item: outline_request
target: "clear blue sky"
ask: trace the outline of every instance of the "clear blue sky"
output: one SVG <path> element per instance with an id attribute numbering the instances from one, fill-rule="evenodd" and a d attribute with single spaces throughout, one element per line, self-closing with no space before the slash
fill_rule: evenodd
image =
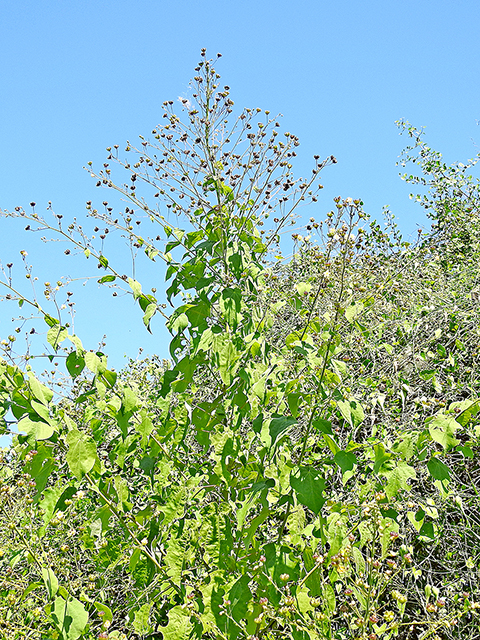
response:
<path id="1" fill-rule="evenodd" d="M 80 0 L 2 0 L 0 11 L 1 102 L 0 133 L 0 207 L 9 209 L 35 201 L 39 212 L 44 212 L 49 200 L 64 219 L 83 216 L 86 199 L 99 203 L 105 196 L 82 168 L 90 159 L 97 167 L 106 159 L 105 147 L 148 134 L 160 119 L 162 101 L 186 94 L 202 46 L 213 56 L 219 51 L 224 55 L 217 67 L 239 111 L 245 106 L 266 108 L 284 115 L 283 126 L 300 137 L 298 174 L 309 173 L 312 154 L 336 155 L 338 164 L 325 170 L 323 198 L 304 214 L 324 217 L 335 195 L 362 197 L 367 211 L 380 218 L 382 206 L 389 204 L 407 235 L 424 223 L 422 210 L 408 200 L 409 187 L 399 179 L 395 162 L 407 140 L 400 137 L 393 121 L 405 117 L 417 126 L 425 126 L 430 145 L 442 151 L 449 162 L 471 158 L 480 147 L 480 57 L 478 51 L 480 4 L 477 0 L 414 0 L 353 0 L 243 1 Z M 150 337 L 142 326 L 140 313 L 129 297 L 113 298 L 93 280 L 84 286 L 77 282 L 77 332 L 88 349 L 96 346 L 106 332 L 110 365 L 118 368 L 143 345 L 146 353 L 167 354 L 168 336 L 159 318 Z M 0 251 L 1 263 L 14 262 L 15 283 L 25 288 L 18 251 L 25 248 L 40 280 L 54 281 L 67 274 L 99 277 L 94 264 L 64 257 L 64 246 L 42 244 L 38 235 L 26 234 L 20 221 L 1 220 Z M 0 338 L 11 333 L 15 304 L 1 302 Z M 164 270 L 160 264 L 145 277 L 161 291 Z"/>

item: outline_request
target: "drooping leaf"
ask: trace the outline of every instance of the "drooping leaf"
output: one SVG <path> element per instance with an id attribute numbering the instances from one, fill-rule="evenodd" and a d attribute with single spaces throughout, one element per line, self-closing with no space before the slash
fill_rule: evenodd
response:
<path id="1" fill-rule="evenodd" d="M 298 417 L 298 413 L 299 407 L 304 397 L 304 394 L 300 392 L 290 392 L 287 397 L 288 405 L 293 417 L 296 418 Z"/>
<path id="2" fill-rule="evenodd" d="M 69 335 L 68 338 L 74 345 L 79 356 L 83 356 L 85 350 L 83 347 L 81 340 L 75 335 Z"/>
<path id="3" fill-rule="evenodd" d="M 229 385 L 235 372 L 235 366 L 240 356 L 230 337 L 224 334 L 218 334 L 214 336 L 213 345 L 213 349 L 216 356 L 218 371 L 222 380 L 225 385 Z"/>
<path id="4" fill-rule="evenodd" d="M 381 442 L 374 445 L 375 461 L 374 468 L 374 472 L 377 473 L 381 470 L 384 465 L 387 470 L 390 467 L 386 464 L 392 457 L 392 453 L 385 450 L 385 445 Z"/>
<path id="5" fill-rule="evenodd" d="M 108 260 L 105 256 L 101 255 L 98 257 L 99 263 L 103 268 L 107 268 L 108 266 Z"/>
<path id="6" fill-rule="evenodd" d="M 57 503 L 65 488 L 63 484 L 59 481 L 55 486 L 46 488 L 43 492 L 43 498 L 40 503 L 40 506 L 43 512 L 43 520 L 45 526 L 51 519 L 54 513 Z"/>
<path id="7" fill-rule="evenodd" d="M 45 405 L 49 404 L 53 397 L 53 392 L 47 387 L 38 381 L 32 372 L 28 372 L 29 381 L 29 385 L 32 393 L 36 399 L 40 402 Z"/>
<path id="8" fill-rule="evenodd" d="M 142 293 L 142 289 L 141 284 L 137 281 L 131 278 L 128 278 L 128 283 L 133 293 L 135 301 L 141 294 Z"/>
<path id="9" fill-rule="evenodd" d="M 220 303 L 220 307 L 227 322 L 235 331 L 241 319 L 242 297 L 241 289 L 227 287 L 222 293 L 222 297 Z"/>
<path id="10" fill-rule="evenodd" d="M 335 611 L 336 605 L 336 601 L 335 592 L 333 588 L 330 584 L 324 584 L 322 591 L 323 600 L 325 605 L 325 608 L 330 615 Z"/>
<path id="11" fill-rule="evenodd" d="M 145 310 L 145 312 L 143 316 L 143 322 L 148 331 L 151 333 L 150 327 L 150 323 L 151 319 L 155 314 L 157 310 L 157 304 L 155 303 L 150 303 Z"/>

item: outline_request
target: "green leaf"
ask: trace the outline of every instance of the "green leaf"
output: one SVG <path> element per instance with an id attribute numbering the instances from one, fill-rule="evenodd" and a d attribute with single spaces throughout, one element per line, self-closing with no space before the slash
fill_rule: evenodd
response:
<path id="1" fill-rule="evenodd" d="M 58 589 L 58 580 L 51 568 L 42 567 L 42 575 L 45 585 L 47 589 L 48 596 L 51 601 L 57 593 Z"/>
<path id="2" fill-rule="evenodd" d="M 228 386 L 235 371 L 235 365 L 240 355 L 229 337 L 224 334 L 219 334 L 214 336 L 213 344 L 213 348 L 217 361 L 218 371 L 224 384 Z"/>
<path id="3" fill-rule="evenodd" d="M 271 446 L 274 445 L 278 437 L 293 425 L 297 423 L 296 418 L 281 416 L 271 418 L 269 425 L 269 433 L 271 440 Z"/>
<path id="4" fill-rule="evenodd" d="M 339 451 L 334 455 L 334 459 L 337 464 L 342 470 L 343 474 L 344 472 L 352 470 L 357 463 L 357 458 L 352 452 Z"/>
<path id="5" fill-rule="evenodd" d="M 106 365 L 102 360 L 96 353 L 92 352 L 86 352 L 84 357 L 85 363 L 87 367 L 93 374 L 102 373 L 106 370 Z"/>
<path id="6" fill-rule="evenodd" d="M 174 490 L 172 489 L 165 505 L 161 506 L 160 509 L 164 514 L 164 518 L 162 522 L 162 526 L 167 526 L 174 520 L 182 516 L 184 512 L 184 507 L 186 500 L 186 492 L 185 487 L 181 486 Z"/>
<path id="7" fill-rule="evenodd" d="M 47 440 L 53 435 L 55 428 L 52 423 L 47 423 L 41 420 L 35 421 L 26 416 L 18 422 L 17 427 L 20 432 L 24 432 L 38 441 Z"/>
<path id="8" fill-rule="evenodd" d="M 164 557 L 164 561 L 167 568 L 167 574 L 176 585 L 180 586 L 181 582 L 185 552 L 180 540 L 172 536 L 169 538 L 167 551 Z"/>
<path id="9" fill-rule="evenodd" d="M 84 475 L 90 471 L 98 460 L 96 445 L 94 440 L 78 430 L 74 429 L 67 433 L 66 440 L 69 448 L 66 457 L 69 468 L 76 478 L 81 479 Z"/>
<path id="10" fill-rule="evenodd" d="M 353 304 L 346 308 L 345 312 L 345 316 L 348 322 L 352 323 L 364 310 L 364 305 L 362 302 L 358 302 L 355 304 Z"/>
<path id="11" fill-rule="evenodd" d="M 48 330 L 47 335 L 47 342 L 55 349 L 57 349 L 60 343 L 64 341 L 68 336 L 68 329 L 64 327 L 54 326 Z"/>
<path id="12" fill-rule="evenodd" d="M 134 618 L 133 625 L 135 632 L 139 635 L 144 635 L 150 632 L 152 628 L 149 623 L 150 611 L 153 605 L 153 602 L 146 602 L 140 609 L 135 612 Z"/>
<path id="13" fill-rule="evenodd" d="M 44 316 L 44 320 L 49 327 L 53 327 L 58 324 L 59 324 L 59 320 L 55 318 L 54 318 L 48 314 L 45 314 Z"/>
<path id="14" fill-rule="evenodd" d="M 82 344 L 81 340 L 75 335 L 69 335 L 68 338 L 72 343 L 74 345 L 79 356 L 83 356 L 85 351 Z"/>
<path id="15" fill-rule="evenodd" d="M 299 407 L 304 397 L 304 394 L 300 392 L 293 392 L 288 394 L 287 399 L 289 408 L 291 413 L 294 418 L 298 418 L 298 413 Z"/>
<path id="16" fill-rule="evenodd" d="M 374 472 L 378 473 L 382 468 L 392 457 L 392 453 L 385 451 L 385 445 L 381 442 L 374 445 L 375 461 L 374 468 Z M 385 467 L 388 469 L 388 466 Z"/>
<path id="17" fill-rule="evenodd" d="M 151 333 L 150 326 L 150 321 L 153 316 L 154 316 L 157 310 L 157 304 L 152 302 L 153 303 L 149 303 L 147 307 L 143 316 L 143 322 L 149 332 Z"/>
<path id="18" fill-rule="evenodd" d="M 123 396 L 122 405 L 124 413 L 129 413 L 133 412 L 137 409 L 140 408 L 141 404 L 139 399 L 135 393 L 131 388 L 126 386 L 123 390 Z"/>
<path id="19" fill-rule="evenodd" d="M 26 597 L 33 591 L 42 586 L 42 583 L 38 582 L 31 582 L 26 588 L 23 592 L 21 597 L 21 601 L 25 600 Z"/>
<path id="20" fill-rule="evenodd" d="M 43 498 L 40 503 L 40 506 L 43 512 L 43 519 L 44 525 L 47 525 L 53 516 L 57 503 L 64 490 L 64 485 L 58 482 L 56 486 L 46 488 L 43 492 Z"/>
<path id="21" fill-rule="evenodd" d="M 192 327 L 199 327 L 205 324 L 210 315 L 211 311 L 210 305 L 202 300 L 199 304 L 192 305 L 186 310 L 186 314 L 189 320 Z"/>
<path id="22" fill-rule="evenodd" d="M 312 288 L 312 284 L 311 283 L 299 282 L 294 285 L 294 287 L 299 294 L 303 295 L 310 292 Z"/>
<path id="23" fill-rule="evenodd" d="M 366 565 L 365 563 L 365 559 L 361 551 L 357 546 L 352 546 L 352 554 L 355 565 L 357 575 L 365 574 L 365 569 Z"/>
<path id="24" fill-rule="evenodd" d="M 345 420 L 349 423 L 352 428 L 355 428 L 364 421 L 365 417 L 363 409 L 360 403 L 357 400 L 353 399 L 348 401 L 338 401 L 337 405 L 341 413 Z"/>
<path id="25" fill-rule="evenodd" d="M 141 284 L 137 281 L 131 278 L 128 278 L 128 283 L 133 292 L 134 298 L 136 300 L 139 298 L 142 293 L 142 289 Z"/>
<path id="26" fill-rule="evenodd" d="M 416 473 L 413 467 L 402 461 L 400 461 L 397 466 L 390 470 L 383 470 L 379 473 L 387 478 L 387 484 L 385 490 L 388 497 L 391 498 L 396 495 L 400 490 L 410 491 L 411 489 L 407 481 L 412 478 L 416 478 Z"/>
<path id="27" fill-rule="evenodd" d="M 46 422 L 49 423 L 50 421 L 50 411 L 48 407 L 41 403 L 37 401 L 32 399 L 31 402 L 31 406 L 35 413 Z"/>
<path id="28" fill-rule="evenodd" d="M 113 282 L 116 280 L 116 276 L 111 274 L 110 275 L 106 275 L 101 278 L 97 281 L 100 284 L 105 284 L 103 283 Z"/>
<path id="29" fill-rule="evenodd" d="M 163 398 L 165 398 L 169 392 L 171 388 L 173 381 L 179 376 L 180 372 L 174 369 L 169 369 L 163 374 L 162 385 L 161 390 L 160 388 L 159 395 Z"/>
<path id="30" fill-rule="evenodd" d="M 140 421 L 135 421 L 135 428 L 138 433 L 142 436 L 142 442 L 146 442 L 146 440 L 152 431 L 153 429 L 153 423 L 146 410 L 142 409 L 140 413 L 141 418 Z"/>
<path id="31" fill-rule="evenodd" d="M 322 419 L 314 419 L 312 425 L 313 427 L 318 430 L 322 433 L 330 435 L 334 434 L 333 433 L 332 428 L 332 424 L 330 421 Z"/>
<path id="32" fill-rule="evenodd" d="M 164 627 L 160 627 L 163 636 L 163 640 L 185 640 L 190 637 L 190 634 L 192 630 L 192 626 L 188 612 L 183 609 L 181 604 L 170 609 L 168 613 L 168 624 Z"/>
<path id="33" fill-rule="evenodd" d="M 450 471 L 447 465 L 446 465 L 440 460 L 436 456 L 432 456 L 427 463 L 427 467 L 431 476 L 435 479 L 441 481 L 450 480 Z"/>
<path id="34" fill-rule="evenodd" d="M 83 604 L 75 598 L 70 598 L 66 601 L 63 597 L 59 596 L 55 601 L 51 615 L 54 622 L 61 635 L 62 640 L 77 640 L 82 634 L 88 622 L 89 616 Z"/>
<path id="35" fill-rule="evenodd" d="M 104 268 L 107 268 L 108 266 L 108 261 L 106 257 L 102 255 L 100 255 L 98 259 L 99 260 L 99 264 Z"/>
<path id="36" fill-rule="evenodd" d="M 104 604 L 100 602 L 94 602 L 95 607 L 98 612 L 103 614 L 102 617 L 102 622 L 109 621 L 107 622 L 112 622 L 113 618 L 113 614 L 110 608 Z"/>
<path id="37" fill-rule="evenodd" d="M 461 452 L 464 456 L 465 457 L 472 459 L 474 458 L 474 453 L 472 449 L 469 445 L 464 445 L 462 446 L 457 446 L 456 450 Z"/>
<path id="38" fill-rule="evenodd" d="M 306 579 L 305 584 L 308 588 L 310 597 L 318 597 L 321 593 L 321 577 L 322 567 L 317 565 L 313 557 L 313 552 L 311 548 L 307 546 L 304 550 L 302 555 L 306 571 L 311 575 Z M 316 571 L 310 572 L 316 567 Z"/>
<path id="39" fill-rule="evenodd" d="M 66 366 L 69 373 L 72 378 L 74 378 L 81 374 L 85 366 L 85 361 L 83 357 L 79 355 L 77 351 L 73 351 L 66 357 Z"/>
<path id="40" fill-rule="evenodd" d="M 290 484 L 296 495 L 299 502 L 312 510 L 315 514 L 319 513 L 325 501 L 323 493 L 326 487 L 326 483 L 322 476 L 320 471 L 311 467 L 300 467 L 295 473 L 290 475 Z"/>
<path id="41" fill-rule="evenodd" d="M 326 433 L 324 433 L 324 439 L 331 452 L 335 455 L 341 450 L 340 448 L 332 437 Z"/>
<path id="42" fill-rule="evenodd" d="M 240 312 L 242 307 L 242 293 L 240 289 L 227 288 L 222 292 L 222 296 L 220 300 L 220 308 L 228 324 L 234 329 L 235 331 L 242 317 Z"/>
<path id="43" fill-rule="evenodd" d="M 480 401 L 464 400 L 466 401 L 454 402 L 449 405 L 449 411 L 455 412 L 455 419 L 460 425 L 465 426 L 469 423 L 472 419 L 480 410 Z"/>
<path id="44" fill-rule="evenodd" d="M 145 253 L 150 260 L 155 261 L 155 257 L 159 254 L 159 250 L 157 250 L 154 246 L 150 245 L 146 245 L 145 249 Z"/>
<path id="45" fill-rule="evenodd" d="M 39 382 L 35 377 L 32 372 L 28 372 L 30 389 L 35 398 L 39 400 L 43 404 L 47 406 L 53 397 L 53 392 L 47 387 Z"/>
<path id="46" fill-rule="evenodd" d="M 435 370 L 424 370 L 419 373 L 419 377 L 426 381 L 434 378 L 437 371 Z"/>
<path id="47" fill-rule="evenodd" d="M 433 440 L 441 445 L 446 451 L 456 446 L 460 442 L 453 436 L 460 425 L 454 417 L 441 413 L 440 413 L 428 420 L 427 419 L 429 433 Z"/>
<path id="48" fill-rule="evenodd" d="M 436 537 L 435 528 L 435 524 L 430 521 L 424 521 L 418 533 L 420 537 L 425 538 L 429 541 L 433 541 Z"/>
<path id="49" fill-rule="evenodd" d="M 169 324 L 169 328 L 172 333 L 179 333 L 189 326 L 189 321 L 187 316 L 185 313 L 181 313 Z"/>
<path id="50" fill-rule="evenodd" d="M 102 382 L 105 382 L 109 388 L 113 388 L 115 385 L 117 378 L 117 373 L 113 371 L 109 370 L 106 370 L 101 374 L 102 378 Z"/>
<path id="51" fill-rule="evenodd" d="M 130 498 L 128 485 L 126 480 L 122 475 L 117 475 L 113 478 L 114 482 L 115 490 L 117 494 L 118 504 L 123 511 L 130 512 L 132 508 L 132 504 L 128 502 L 129 496 Z"/>
<path id="52" fill-rule="evenodd" d="M 325 607 L 329 615 L 332 615 L 335 610 L 336 606 L 336 602 L 335 593 L 333 587 L 329 584 L 325 584 L 322 590 L 322 594 Z"/>
<path id="53" fill-rule="evenodd" d="M 238 622 L 245 618 L 248 609 L 248 605 L 252 597 L 252 593 L 249 586 L 250 577 L 245 574 L 236 581 L 229 593 L 229 599 L 231 603 L 231 616 Z"/>

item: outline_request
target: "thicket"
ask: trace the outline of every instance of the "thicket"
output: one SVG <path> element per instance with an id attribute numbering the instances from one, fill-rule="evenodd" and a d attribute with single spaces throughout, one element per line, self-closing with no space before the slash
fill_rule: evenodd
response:
<path id="1" fill-rule="evenodd" d="M 115 145 L 101 171 L 88 166 L 99 187 L 116 190 L 128 203 L 122 212 L 104 200 L 102 208 L 86 203 L 102 240 L 115 230 L 125 236 L 132 250 L 166 266 L 166 298 L 145 292 L 138 281 L 123 274 L 74 220 L 42 218 L 33 207 L 3 213 L 67 239 L 72 252 L 82 252 L 104 272 L 98 281 L 107 287 L 129 287 L 147 329 L 156 313 L 165 317 L 171 336 L 168 358 L 136 359 L 120 373 L 109 369 L 105 353 L 85 349 L 64 315 L 72 303 L 65 280 L 44 286 L 45 302 L 23 295 L 5 266 L 6 297 L 44 317 L 51 360 L 66 365 L 49 385 L 34 373 L 32 352 L 15 354 L 15 334 L 4 338 L 0 371 L 1 433 L 14 433 L 12 447 L 2 450 L 0 502 L 0 636 L 6 639 L 156 639 L 266 640 L 478 638 L 480 529 L 478 456 L 479 452 L 479 183 L 469 173 L 476 161 L 449 166 L 424 142 L 423 133 L 406 123 L 398 123 L 411 142 L 399 163 L 418 170 L 404 179 L 422 188 L 418 197 L 433 225 L 414 242 L 405 241 L 390 214 L 382 225 L 369 219 L 359 200 L 335 198 L 332 211 L 299 229 L 295 220 L 300 207 L 319 201 L 321 171 L 336 160 L 315 158 L 310 177 L 295 179 L 291 171 L 299 141 L 292 133 L 281 134 L 278 119 L 259 109 L 246 109 L 235 119 L 230 92 L 204 53 L 196 70 L 192 103 L 185 99 L 178 116 L 171 101 L 164 103 L 164 121 L 137 146 L 126 144 L 127 160 Z M 130 182 L 121 185 L 112 178 L 114 166 L 124 167 Z M 152 237 L 141 231 L 150 221 L 157 228 Z M 24 254 L 28 279 L 34 277 Z"/>

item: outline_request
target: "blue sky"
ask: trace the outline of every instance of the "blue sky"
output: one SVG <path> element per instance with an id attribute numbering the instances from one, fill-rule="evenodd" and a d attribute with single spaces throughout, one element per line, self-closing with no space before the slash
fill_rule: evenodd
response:
<path id="1" fill-rule="evenodd" d="M 299 136 L 298 174 L 310 173 L 313 153 L 337 156 L 338 164 L 324 171 L 324 191 L 314 209 L 305 209 L 305 216 L 324 217 L 335 195 L 361 197 L 368 212 L 380 218 L 383 205 L 389 205 L 407 236 L 425 222 L 422 210 L 408 200 L 409 187 L 398 178 L 397 157 L 408 140 L 399 136 L 394 121 L 404 117 L 417 126 L 425 126 L 429 145 L 443 152 L 447 162 L 466 160 L 480 151 L 480 59 L 478 51 L 479 0 L 435 1 L 420 0 L 384 1 L 325 0 L 217 2 L 213 0 L 165 2 L 158 0 L 2 1 L 0 11 L 0 53 L 3 71 L 0 75 L 0 208 L 9 209 L 35 201 L 41 214 L 51 200 L 55 211 L 66 219 L 83 216 L 87 199 L 99 204 L 106 195 L 95 189 L 93 179 L 81 168 L 90 160 L 97 168 L 105 159 L 107 146 L 148 134 L 161 118 L 161 102 L 189 93 L 189 82 L 203 46 L 212 57 L 219 51 L 224 55 L 217 66 L 239 111 L 244 107 L 259 107 L 283 114 L 283 127 Z M 96 346 L 106 332 L 110 365 L 119 368 L 143 346 L 145 352 L 167 356 L 168 336 L 159 319 L 153 326 L 153 336 L 146 334 L 138 309 L 128 296 L 113 298 L 95 283 L 99 273 L 92 262 L 64 256 L 64 245 L 42 243 L 38 235 L 24 233 L 22 221 L 1 219 L 0 258 L 3 264 L 14 262 L 14 283 L 27 291 L 19 251 L 25 249 L 39 281 L 55 281 L 63 275 L 93 277 L 74 283 L 77 306 L 76 331 L 88 349 Z M 1 302 L 0 337 L 5 338 L 19 322 L 9 320 L 18 311 L 12 303 Z M 164 281 L 162 264 L 144 275 L 161 290 Z M 113 245 L 109 254 L 128 266 L 128 255 Z"/>

